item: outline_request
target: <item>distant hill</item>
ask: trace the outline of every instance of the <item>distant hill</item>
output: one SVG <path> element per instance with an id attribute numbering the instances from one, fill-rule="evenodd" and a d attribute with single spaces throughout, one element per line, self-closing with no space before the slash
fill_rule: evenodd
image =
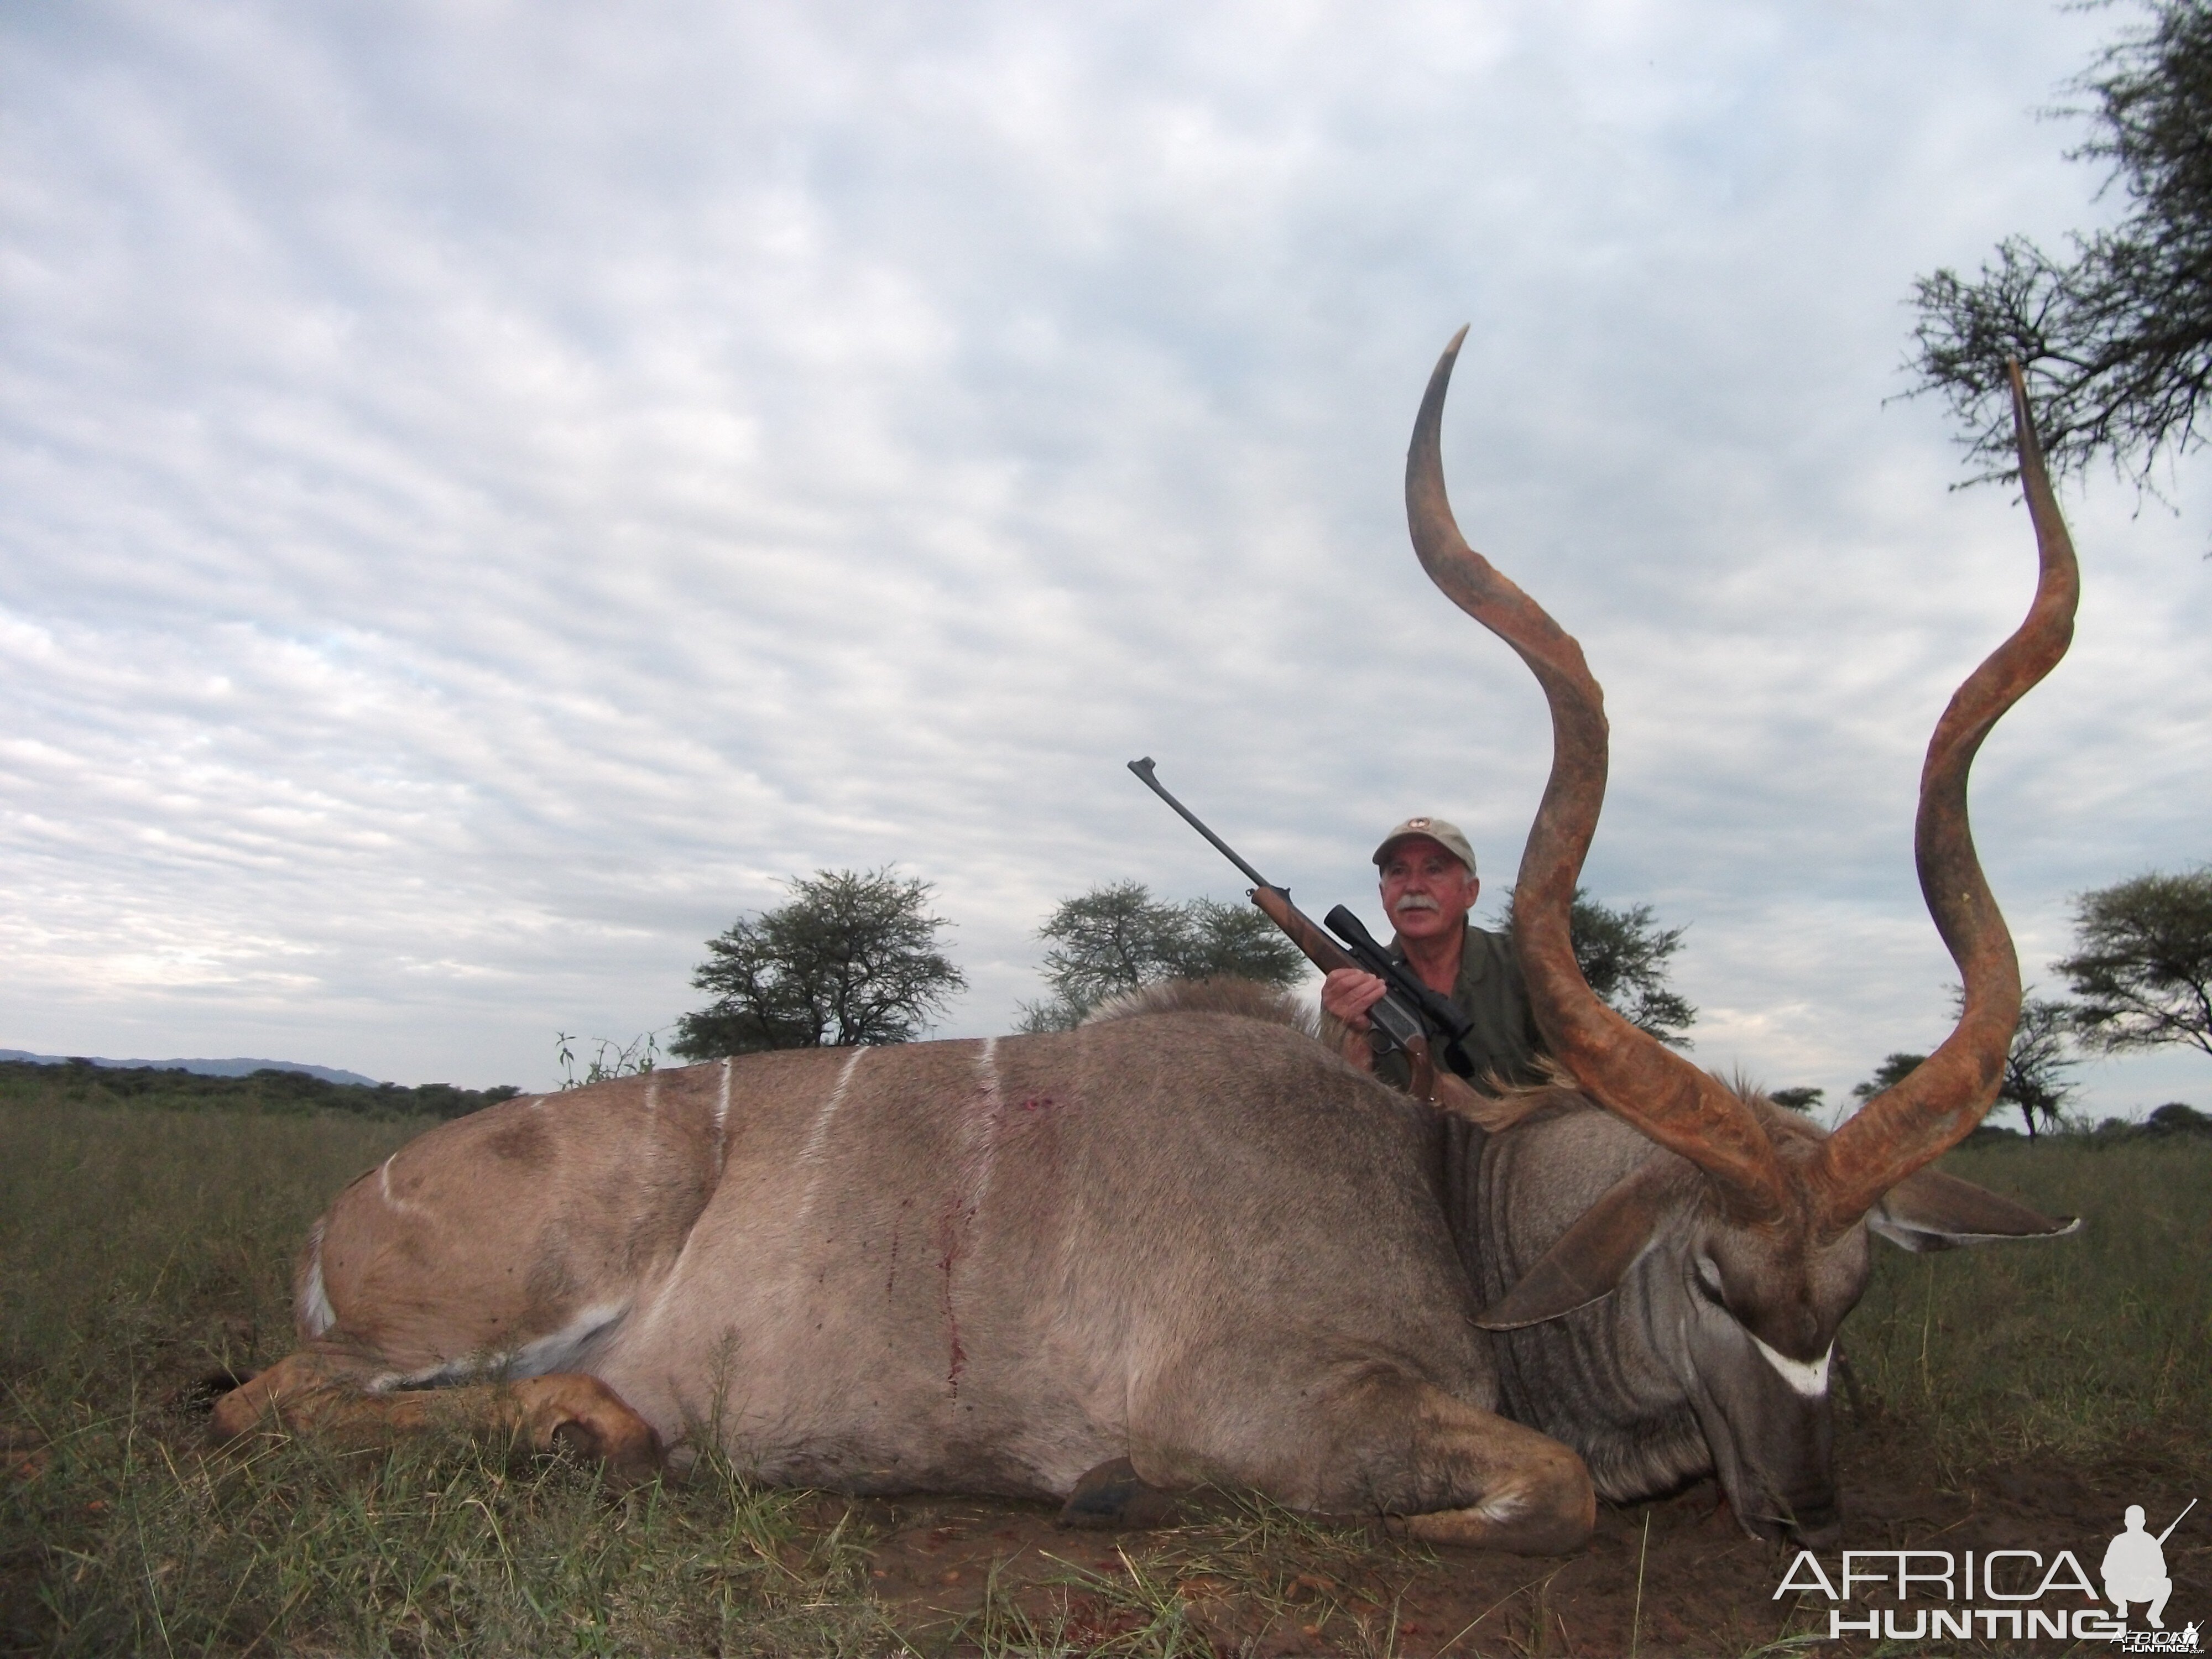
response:
<path id="1" fill-rule="evenodd" d="M 352 1072 L 298 1062 L 253 1058 L 208 1059 L 204 1058 L 154 1060 L 86 1057 L 94 1066 L 118 1069 L 179 1070 L 208 1076 L 242 1078 L 259 1070 L 273 1070 L 301 1073 L 333 1084 L 374 1088 L 380 1086 L 378 1080 Z M 38 1054 L 0 1048 L 0 1060 L 39 1064 L 64 1064 L 73 1057 Z"/>
<path id="2" fill-rule="evenodd" d="M 0 1051 L 0 1106 L 69 1104 L 197 1110 L 215 1109 L 292 1114 L 328 1109 L 386 1117 L 455 1118 L 519 1095 L 512 1085 L 477 1091 L 434 1083 L 408 1088 L 388 1083 L 342 1081 L 356 1074 L 325 1068 L 245 1060 L 183 1060 L 149 1065 L 37 1056 L 17 1058 L 23 1051 Z"/>

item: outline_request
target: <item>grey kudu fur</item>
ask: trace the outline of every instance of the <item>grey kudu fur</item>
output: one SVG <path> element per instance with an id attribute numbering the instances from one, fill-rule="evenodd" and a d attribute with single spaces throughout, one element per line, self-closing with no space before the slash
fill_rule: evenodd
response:
<path id="1" fill-rule="evenodd" d="M 1864 1287 L 1871 1232 L 1918 1249 L 2064 1231 L 2064 1224 L 1924 1168 L 1989 1109 L 2021 997 L 2016 963 L 1965 828 L 1966 764 L 1988 727 L 2064 650 L 2074 565 L 2022 408 L 2019 438 L 2043 574 L 2030 622 L 1962 687 L 1930 746 L 1917 837 L 1924 892 L 1966 981 L 1966 1014 L 1935 1057 L 1832 1135 L 1708 1078 L 1606 1010 L 1580 979 L 1567 933 L 1568 902 L 1602 801 L 1607 728 L 1577 643 L 1461 539 L 1444 495 L 1437 439 L 1456 337 L 1431 378 L 1408 459 L 1407 502 L 1416 548 L 1437 584 L 1529 663 L 1553 711 L 1555 763 L 1521 872 L 1516 935 L 1540 1026 L 1577 1084 L 1516 1096 L 1514 1127 L 1493 1133 L 1382 1087 L 1295 1025 L 1212 1000 L 1164 1012 L 1157 1000 L 1063 1035 L 757 1054 L 501 1104 L 431 1130 L 344 1190 L 312 1233 L 299 1270 L 300 1351 L 217 1402 L 219 1437 L 281 1424 L 363 1444 L 441 1423 L 574 1445 L 635 1476 L 713 1437 L 758 1479 L 863 1492 L 909 1489 L 1063 1498 L 1108 1468 L 1168 1490 L 1216 1483 L 1317 1512 L 1382 1514 L 1429 1540 L 1544 1553 L 1585 1539 L 1597 1495 L 1627 1500 L 1715 1472 L 1741 1523 L 1759 1536 L 1822 1539 L 1837 1528 L 1826 1370 L 1838 1327 Z"/>

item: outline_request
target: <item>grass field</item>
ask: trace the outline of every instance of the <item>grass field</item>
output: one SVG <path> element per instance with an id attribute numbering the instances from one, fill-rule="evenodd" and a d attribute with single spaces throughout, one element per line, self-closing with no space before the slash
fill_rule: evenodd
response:
<path id="1" fill-rule="evenodd" d="M 19 1090 L 0 1122 L 0 1648 L 35 1653 L 1207 1654 L 1217 1652 L 1721 1654 L 1799 1651 L 1787 1615 L 1747 1592 L 1717 1609 L 1713 1563 L 1737 1560 L 1735 1585 L 1773 1584 L 1775 1566 L 1698 1495 L 1607 1516 L 1588 1559 L 1565 1566 L 1407 1550 L 1359 1526 L 1320 1526 L 1251 1504 L 1223 1503 L 1167 1531 L 1111 1538 L 1053 1533 L 1042 1511 L 951 1503 L 870 1504 L 753 1488 L 711 1461 L 691 1480 L 614 1495 L 586 1468 L 453 1443 L 347 1459 L 292 1443 L 240 1460 L 199 1455 L 207 1373 L 268 1363 L 289 1347 L 289 1266 L 306 1225 L 339 1187 L 427 1124 L 355 1114 L 106 1107 Z M 2072 1240 L 1916 1258 L 1883 1249 L 1875 1284 L 1844 1333 L 1857 1402 L 1842 1413 L 1845 1498 L 1889 1538 L 2000 1514 L 2111 1533 L 2122 1496 L 2173 1511 L 2187 1494 L 2212 1495 L 2212 1141 L 1994 1145 L 1954 1154 L 1948 1168 L 2090 1224 Z M 2168 1561 L 2203 1618 L 2206 1551 L 2178 1534 Z"/>

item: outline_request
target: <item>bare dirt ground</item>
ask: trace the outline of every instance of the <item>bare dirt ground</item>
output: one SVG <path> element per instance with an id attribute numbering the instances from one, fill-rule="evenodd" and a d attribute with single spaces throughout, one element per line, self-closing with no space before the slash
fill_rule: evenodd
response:
<path id="1" fill-rule="evenodd" d="M 1056 1630 L 1076 1652 L 1133 1634 L 1175 1598 L 1191 1628 L 1222 1656 L 1379 1655 L 1716 1656 L 1751 1654 L 1796 1634 L 1820 1638 L 1804 1646 L 1825 1654 L 2061 1651 L 2061 1644 L 1829 1642 L 1826 1600 L 1775 1593 L 1795 1553 L 1747 1537 L 1708 1481 L 1655 1504 L 1601 1510 L 1595 1536 L 1578 1555 L 1551 1560 L 1405 1547 L 1370 1526 L 1305 1528 L 1289 1520 L 1274 1538 L 1239 1549 L 1227 1506 L 1193 1506 L 1171 1527 L 1148 1532 L 1067 1531 L 1048 1507 L 921 1499 L 849 1505 L 878 1537 L 872 1574 L 896 1626 L 922 1646 L 992 1647 L 994 1639 Z M 2069 1548 L 2093 1577 L 2129 1504 L 2142 1503 L 2157 1530 L 2191 1495 L 2172 1490 L 2172 1460 L 2154 1449 L 2092 1471 L 2036 1462 L 1984 1470 L 1948 1486 L 1917 1448 L 1873 1425 L 1840 1436 L 1848 1546 L 1855 1549 L 2037 1549 L 2046 1563 Z M 2175 1587 L 2167 1625 L 2212 1621 L 2212 1527 L 2183 1523 L 2166 1548 Z M 1863 1594 L 1856 1614 L 1888 1603 Z"/>

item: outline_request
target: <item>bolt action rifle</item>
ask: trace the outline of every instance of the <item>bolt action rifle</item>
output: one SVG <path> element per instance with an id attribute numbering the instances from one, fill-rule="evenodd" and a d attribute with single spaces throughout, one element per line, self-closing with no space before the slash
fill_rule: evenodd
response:
<path id="1" fill-rule="evenodd" d="M 2157 1535 L 2157 1541 L 2161 1547 L 2188 1512 L 2195 1507 L 2198 1500 L 2193 1497 L 2185 1507 L 2165 1531 Z"/>
<path id="2" fill-rule="evenodd" d="M 1396 1051 L 1406 1054 L 1411 1073 L 1410 1090 L 1416 1097 L 1496 1127 L 1508 1121 L 1464 1080 L 1474 1069 L 1462 1046 L 1472 1025 L 1455 1007 L 1395 960 L 1348 909 L 1340 905 L 1328 912 L 1327 933 L 1292 905 L 1288 890 L 1270 883 L 1159 783 L 1150 757 L 1127 763 L 1131 771 L 1255 884 L 1248 896 L 1325 974 L 1346 967 L 1370 973 L 1385 981 L 1386 994 L 1369 1010 L 1370 1044 L 1378 1054 Z M 1435 1059 L 1440 1050 L 1447 1071 L 1439 1072 Z"/>

